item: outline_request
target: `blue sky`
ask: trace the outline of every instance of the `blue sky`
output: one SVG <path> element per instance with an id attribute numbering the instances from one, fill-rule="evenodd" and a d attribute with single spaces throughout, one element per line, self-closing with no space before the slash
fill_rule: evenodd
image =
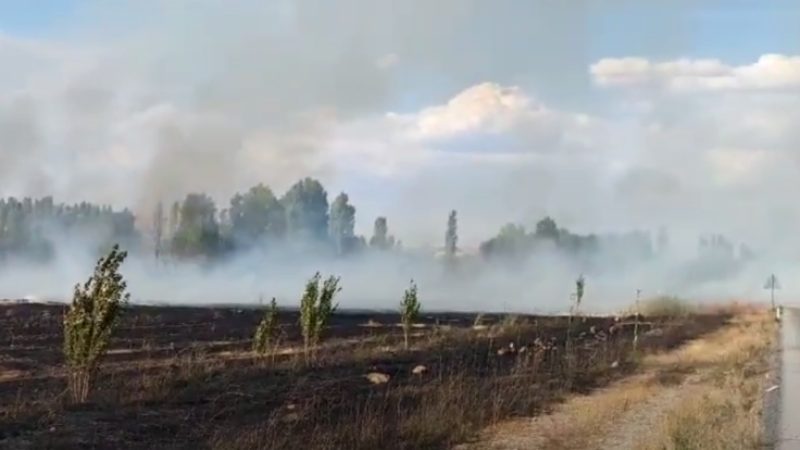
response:
<path id="1" fill-rule="evenodd" d="M 662 2 L 639 2 L 638 6 L 627 5 L 599 10 L 590 14 L 585 25 L 586 65 L 602 57 L 639 56 L 670 58 L 679 57 L 714 57 L 733 63 L 750 61 L 764 53 L 797 53 L 800 47 L 800 4 L 792 0 L 702 0 L 694 2 L 692 8 L 667 6 Z M 92 0 L 38 0 L 34 1 L 0 0 L 0 30 L 8 34 L 26 37 L 56 37 L 60 31 L 74 28 L 78 19 L 87 19 L 80 12 L 92 4 Z M 404 111 L 416 109 L 462 88 L 449 84 L 450 80 L 439 74 L 417 68 L 401 67 L 395 80 L 402 93 L 394 102 L 393 110 Z M 475 65 L 491 65 L 491 61 L 480 60 Z M 485 58 L 490 52 L 478 52 Z M 538 24 L 532 19 L 531 27 L 544 24 Z M 525 18 L 518 18 L 523 23 L 530 21 Z M 490 46 L 492 40 L 482 40 Z"/>
<path id="2" fill-rule="evenodd" d="M 594 24 L 590 25 L 594 37 L 592 55 L 598 57 L 639 55 L 647 57 L 658 44 L 654 40 L 670 41 L 677 33 L 682 36 L 665 48 L 671 51 L 670 57 L 679 56 L 723 59 L 732 63 L 744 63 L 764 53 L 795 53 L 800 45 L 800 29 L 796 28 L 800 20 L 800 3 L 789 0 L 718 0 L 686 12 L 674 13 L 669 6 L 648 6 L 644 0 L 640 6 L 630 6 L 598 15 Z M 671 18 L 670 24 L 680 23 L 684 26 L 679 31 L 662 28 L 659 24 L 666 22 L 664 18 Z M 648 39 L 639 39 L 645 35 Z"/>
<path id="3" fill-rule="evenodd" d="M 31 37 L 48 36 L 56 29 L 64 25 L 70 21 L 75 8 L 80 2 L 76 0 L 38 0 L 34 1 L 12 0 L 0 0 L 0 30 L 6 33 L 19 36 Z"/>
<path id="4" fill-rule="evenodd" d="M 589 15 L 585 28 L 586 34 L 585 67 L 604 57 L 640 56 L 653 59 L 698 58 L 717 58 L 734 65 L 750 63 L 764 53 L 800 54 L 800 3 L 793 0 L 709 0 L 691 9 L 649 4 L 643 0 L 639 6 L 631 5 L 605 9 Z M 402 87 L 403 97 L 397 99 L 395 109 L 403 112 L 416 109 L 431 102 L 431 98 L 440 101 L 450 94 L 459 91 L 461 86 L 448 85 L 448 79 L 438 74 L 400 66 L 397 83 Z M 540 86 L 532 86 L 533 90 L 549 103 L 560 103 L 570 96 L 570 92 L 554 91 L 553 98 Z M 578 97 L 583 98 L 586 91 L 579 90 Z M 582 80 L 588 89 L 588 76 Z M 592 108 L 581 102 L 582 108 Z M 568 91 L 575 90 L 573 85 Z M 492 52 L 477 52 L 483 54 Z"/>

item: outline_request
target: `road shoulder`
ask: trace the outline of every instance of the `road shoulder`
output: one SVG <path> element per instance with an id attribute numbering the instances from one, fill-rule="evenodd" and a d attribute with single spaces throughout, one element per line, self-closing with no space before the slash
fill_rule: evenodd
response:
<path id="1" fill-rule="evenodd" d="M 774 360 L 776 328 L 773 317 L 767 312 L 743 312 L 723 329 L 671 351 L 645 358 L 642 373 L 588 396 L 572 398 L 551 415 L 503 424 L 487 431 L 481 443 L 459 447 L 474 450 L 509 450 L 517 448 L 537 448 L 543 450 L 653 450 L 657 449 L 738 450 L 751 449 L 765 438 L 761 414 L 763 408 L 774 413 L 768 396 L 764 396 L 765 384 L 774 383 L 769 361 Z"/>

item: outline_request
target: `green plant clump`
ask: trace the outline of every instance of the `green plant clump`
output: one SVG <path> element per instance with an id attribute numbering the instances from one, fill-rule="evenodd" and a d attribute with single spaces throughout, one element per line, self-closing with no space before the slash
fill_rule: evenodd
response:
<path id="1" fill-rule="evenodd" d="M 331 317 L 338 307 L 338 304 L 334 303 L 334 298 L 342 289 L 339 285 L 340 277 L 329 276 L 320 286 L 321 276 L 318 271 L 306 284 L 300 307 L 300 324 L 304 342 L 304 353 L 307 359 L 311 354 L 313 349 L 317 347 L 322 340 L 324 332 L 330 321 Z"/>
<path id="2" fill-rule="evenodd" d="M 253 341 L 253 351 L 257 354 L 262 356 L 267 354 L 268 351 L 273 350 L 276 346 L 278 319 L 279 314 L 276 299 L 273 297 L 264 314 L 256 330 Z"/>
<path id="3" fill-rule="evenodd" d="M 120 250 L 119 245 L 114 245 L 109 254 L 99 259 L 93 273 L 83 285 L 79 284 L 75 286 L 72 301 L 64 315 L 64 354 L 66 363 L 69 395 L 71 400 L 76 403 L 82 403 L 87 401 L 91 384 L 98 370 L 100 361 L 108 349 L 112 333 L 118 322 L 121 310 L 130 298 L 123 276 L 119 273 L 119 269 L 127 257 L 127 252 Z"/>
<path id="4" fill-rule="evenodd" d="M 400 309 L 401 319 L 404 337 L 404 346 L 406 350 L 409 348 L 409 335 L 414 322 L 418 317 L 421 305 L 418 299 L 418 291 L 417 286 L 412 279 L 409 286 L 404 293 L 400 305 Z"/>

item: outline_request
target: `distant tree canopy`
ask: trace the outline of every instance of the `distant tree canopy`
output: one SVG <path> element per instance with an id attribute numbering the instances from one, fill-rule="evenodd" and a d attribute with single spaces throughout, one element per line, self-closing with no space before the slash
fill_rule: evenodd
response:
<path id="1" fill-rule="evenodd" d="M 14 198 L 0 199 L 0 261 L 23 258 L 35 262 L 47 262 L 53 255 L 55 243 L 50 240 L 52 236 L 56 235 L 64 239 L 79 241 L 89 239 L 93 242 L 99 242 L 98 252 L 102 252 L 117 242 L 128 247 L 140 245 L 139 234 L 135 226 L 135 217 L 129 210 L 115 211 L 110 207 L 83 202 L 71 205 L 55 203 L 51 196 L 39 199 L 26 198 L 19 200 Z"/>
<path id="2" fill-rule="evenodd" d="M 650 233 L 641 231 L 632 231 L 624 233 L 601 235 L 594 234 L 580 235 L 558 226 L 554 219 L 548 216 L 536 223 L 533 231 L 529 231 L 523 226 L 512 223 L 504 225 L 496 236 L 480 244 L 480 253 L 485 260 L 503 262 L 519 267 L 519 262 L 539 252 L 555 252 L 573 260 L 591 267 L 594 255 L 602 254 L 602 264 L 607 265 L 612 264 L 617 267 L 658 258 L 669 252 L 669 238 L 666 228 L 660 228 L 654 241 Z M 697 252 L 698 262 L 702 263 L 715 262 L 719 267 L 729 263 L 744 262 L 755 259 L 755 253 L 745 244 L 740 244 L 738 255 L 735 254 L 734 245 L 722 235 L 714 234 L 700 237 Z"/>
<path id="3" fill-rule="evenodd" d="M 149 220 L 140 220 L 128 209 L 116 210 L 109 206 L 88 203 L 70 204 L 56 203 L 52 197 L 0 200 L 0 261 L 25 259 L 34 262 L 48 262 L 59 244 L 52 239 L 66 239 L 82 248 L 88 243 L 95 245 L 98 254 L 118 242 L 133 254 L 150 255 L 157 261 L 216 261 L 238 252 L 255 250 L 269 252 L 274 249 L 322 253 L 333 257 L 344 258 L 363 252 L 403 252 L 402 244 L 392 235 L 387 217 L 375 217 L 371 237 L 356 235 L 357 209 L 343 191 L 330 201 L 328 192 L 318 180 L 307 177 L 294 184 L 280 197 L 267 185 L 259 184 L 244 192 L 235 194 L 226 204 L 219 205 L 207 193 L 191 193 L 171 204 L 159 202 L 148 215 Z M 654 258 L 668 250 L 669 238 L 666 229 L 659 229 L 655 241 L 648 233 L 638 231 L 613 235 L 577 234 L 560 227 L 551 217 L 543 217 L 530 231 L 518 224 L 506 224 L 497 235 L 480 244 L 478 255 L 483 261 L 515 264 L 539 252 L 557 252 L 565 257 L 586 262 L 601 251 L 605 260 L 617 257 L 619 265 Z M 711 235 L 700 238 L 697 257 L 708 260 L 754 259 L 755 253 L 745 245 L 740 243 L 736 257 L 736 246 L 723 235 Z M 469 253 L 462 248 L 458 238 L 459 225 L 457 211 L 442 216 L 445 260 L 450 262 Z"/>
<path id="4" fill-rule="evenodd" d="M 233 196 L 226 205 L 219 205 L 206 193 L 191 193 L 170 205 L 159 202 L 150 215 L 151 220 L 139 221 L 130 210 L 117 211 L 109 206 L 86 203 L 72 205 L 57 203 L 51 197 L 21 200 L 10 198 L 0 201 L 0 260 L 26 258 L 34 261 L 47 262 L 58 244 L 51 239 L 68 239 L 84 237 L 90 242 L 100 242 L 98 252 L 118 242 L 135 254 L 151 254 L 158 260 L 197 260 L 212 261 L 236 252 L 256 249 L 267 251 L 279 245 L 324 252 L 342 257 L 367 249 L 390 250 L 398 248 L 385 217 L 375 219 L 374 235 L 368 239 L 355 233 L 356 209 L 344 191 L 329 202 L 328 192 L 317 179 L 304 178 L 293 185 L 279 198 L 269 186 L 260 184 Z"/>
<path id="5" fill-rule="evenodd" d="M 567 255 L 576 256 L 598 252 L 601 246 L 601 239 L 598 235 L 590 234 L 586 236 L 575 234 L 564 228 L 559 228 L 554 220 L 548 216 L 536 223 L 534 231 L 528 232 L 523 226 L 515 224 L 507 224 L 502 227 L 498 235 L 481 244 L 480 250 L 483 256 L 490 259 L 494 258 L 501 259 L 516 260 L 526 257 L 537 250 L 542 250 L 546 249 L 560 251 Z M 606 242 L 614 241 L 618 246 L 627 245 L 628 252 L 632 249 L 644 256 L 650 251 L 650 244 L 648 236 L 638 233 L 632 233 L 622 236 L 610 236 L 605 239 Z"/>

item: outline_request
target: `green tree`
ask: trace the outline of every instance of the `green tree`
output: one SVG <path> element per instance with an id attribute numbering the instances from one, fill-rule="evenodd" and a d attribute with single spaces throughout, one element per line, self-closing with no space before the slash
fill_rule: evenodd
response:
<path id="1" fill-rule="evenodd" d="M 369 241 L 369 246 L 378 250 L 387 250 L 392 248 L 394 244 L 394 240 L 392 236 L 389 235 L 388 222 L 386 217 L 380 216 L 375 219 L 373 230 L 373 234 Z"/>
<path id="2" fill-rule="evenodd" d="M 329 207 L 327 192 L 319 181 L 311 178 L 306 178 L 294 184 L 281 199 L 281 203 L 286 210 L 287 230 L 290 236 L 295 239 L 323 242 L 327 240 L 329 224 Z"/>
<path id="3" fill-rule="evenodd" d="M 329 233 L 334 245 L 337 255 L 343 255 L 351 251 L 354 248 L 356 211 L 355 207 L 350 204 L 348 195 L 342 191 L 334 200 L 330 207 L 329 220 Z"/>
<path id="4" fill-rule="evenodd" d="M 177 233 L 180 226 L 181 218 L 181 202 L 176 201 L 171 205 L 168 221 L 168 228 L 167 232 L 170 237 L 174 237 Z"/>
<path id="5" fill-rule="evenodd" d="M 278 309 L 276 299 L 273 297 L 258 326 L 254 335 L 253 344 L 253 349 L 256 354 L 263 356 L 269 351 L 274 349 L 277 337 L 276 335 L 278 323 L 279 310 Z"/>
<path id="6" fill-rule="evenodd" d="M 119 319 L 120 310 L 129 300 L 130 296 L 127 292 L 127 285 L 119 269 L 128 254 L 115 245 L 109 254 L 98 261 L 93 274 L 83 285 L 76 284 L 72 301 L 64 317 L 64 353 L 67 369 L 69 394 L 73 402 L 81 403 L 87 400 L 91 383 L 97 372 L 100 360 L 107 351 L 112 333 Z"/>
<path id="7" fill-rule="evenodd" d="M 167 219 L 165 214 L 163 202 L 159 201 L 156 206 L 153 215 L 152 228 L 152 232 L 154 251 L 154 257 L 157 264 L 160 260 L 162 255 L 162 249 L 164 238 L 166 223 Z"/>
<path id="8" fill-rule="evenodd" d="M 319 298 L 317 305 L 317 311 L 315 315 L 316 319 L 313 335 L 314 335 L 314 346 L 319 345 L 323 338 L 326 330 L 334 313 L 338 308 L 338 304 L 334 302 L 335 297 L 342 289 L 339 285 L 340 277 L 329 276 L 323 283 Z"/>
<path id="9" fill-rule="evenodd" d="M 177 256 L 186 258 L 209 257 L 217 255 L 222 248 L 222 239 L 217 218 L 217 210 L 214 201 L 207 194 L 191 193 L 186 196 L 181 206 L 180 213 L 180 221 L 172 243 L 173 253 Z"/>
<path id="10" fill-rule="evenodd" d="M 553 241 L 557 241 L 559 237 L 559 230 L 557 224 L 551 217 L 547 216 L 536 223 L 535 232 L 535 237 L 539 239 Z"/>
<path id="11" fill-rule="evenodd" d="M 512 262 L 516 262 L 530 252 L 530 237 L 523 226 L 509 223 L 503 226 L 499 231 L 498 235 L 484 242 L 480 246 L 480 253 L 486 258 L 503 258 Z"/>
<path id="12" fill-rule="evenodd" d="M 233 237 L 236 242 L 245 247 L 261 244 L 268 240 L 274 241 L 283 238 L 286 231 L 286 213 L 283 206 L 269 187 L 259 183 L 244 194 L 236 194 L 230 201 L 229 212 Z"/>
<path id="13" fill-rule="evenodd" d="M 404 347 L 407 351 L 409 348 L 409 336 L 414 323 L 418 318 L 421 306 L 418 297 L 417 286 L 412 279 L 409 286 L 404 293 L 400 305 L 400 312 L 404 338 Z"/>
<path id="14" fill-rule="evenodd" d="M 340 279 L 336 277 L 330 276 L 320 286 L 321 276 L 318 271 L 306 284 L 300 304 L 300 324 L 304 342 L 304 354 L 308 360 L 315 348 L 321 342 L 325 328 L 329 322 L 338 305 L 334 303 L 334 297 L 342 290 L 339 285 Z"/>

